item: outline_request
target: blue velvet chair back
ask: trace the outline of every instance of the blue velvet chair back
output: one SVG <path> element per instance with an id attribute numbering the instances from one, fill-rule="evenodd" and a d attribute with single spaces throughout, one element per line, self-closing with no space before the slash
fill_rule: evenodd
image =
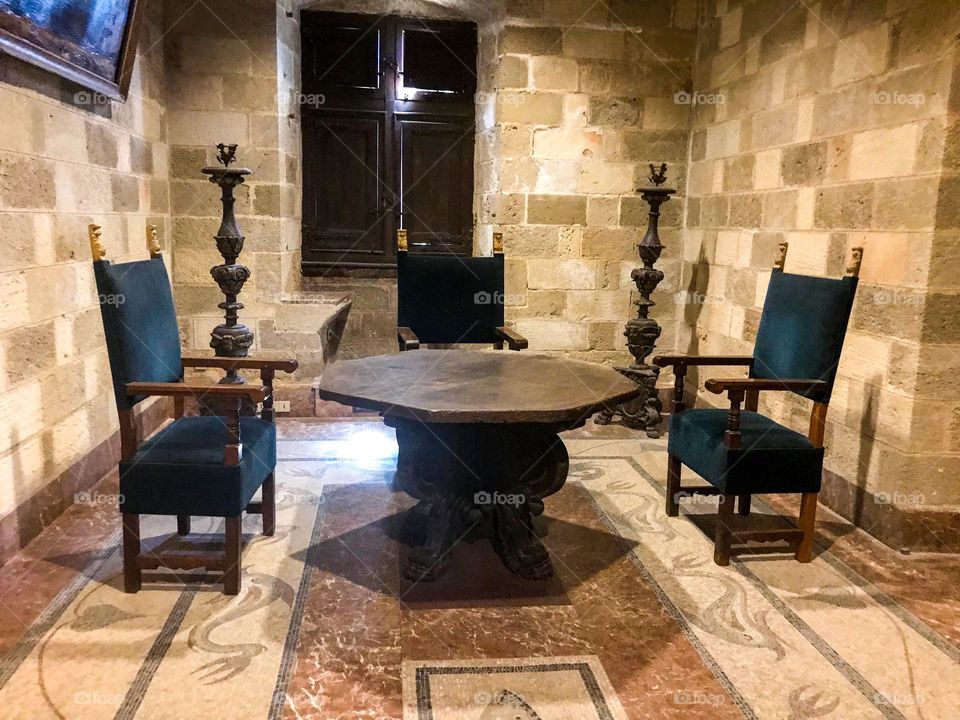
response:
<path id="1" fill-rule="evenodd" d="M 834 279 L 791 274 L 776 269 L 771 276 L 755 344 L 752 377 L 774 379 L 810 379 L 826 381 L 826 389 L 799 393 L 816 402 L 829 402 L 857 285 L 857 277 Z"/>
<path id="2" fill-rule="evenodd" d="M 149 260 L 116 265 L 104 260 L 93 262 L 117 406 L 122 410 L 128 410 L 141 401 L 144 397 L 128 397 L 124 386 L 131 382 L 179 382 L 183 375 L 179 333 L 169 279 L 162 258 L 156 257 Z"/>
<path id="3" fill-rule="evenodd" d="M 398 327 L 410 327 L 422 343 L 448 344 L 459 343 L 493 343 L 499 340 L 494 328 L 504 326 L 504 257 L 500 254 L 489 257 L 464 257 L 418 254 L 399 252 L 397 257 L 398 273 Z"/>

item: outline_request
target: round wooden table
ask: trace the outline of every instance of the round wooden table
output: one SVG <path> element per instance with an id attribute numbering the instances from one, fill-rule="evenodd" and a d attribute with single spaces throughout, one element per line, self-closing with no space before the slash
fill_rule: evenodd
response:
<path id="1" fill-rule="evenodd" d="M 395 428 L 399 449 L 396 477 L 401 488 L 420 502 L 407 513 L 407 539 L 412 548 L 405 574 L 412 580 L 433 580 L 447 569 L 454 545 L 469 535 L 485 534 L 509 570 L 530 579 L 546 579 L 554 574 L 549 557 L 533 528 L 532 518 L 544 511 L 543 499 L 559 490 L 566 480 L 570 459 L 558 432 L 581 426 L 593 413 L 637 397 L 641 388 L 608 366 L 525 352 L 454 350 L 420 350 L 337 362 L 325 369 L 320 386 L 320 398 L 381 412 L 387 425 Z"/>

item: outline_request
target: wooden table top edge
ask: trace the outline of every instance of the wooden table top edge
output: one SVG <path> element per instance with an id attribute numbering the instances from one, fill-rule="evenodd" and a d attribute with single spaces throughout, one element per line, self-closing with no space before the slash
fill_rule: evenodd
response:
<path id="1" fill-rule="evenodd" d="M 527 411 L 507 410 L 496 411 L 471 409 L 465 410 L 431 410 L 424 408 L 405 406 L 338 393 L 325 388 L 321 385 L 317 392 L 321 399 L 337 402 L 344 405 L 382 413 L 384 417 L 394 417 L 421 421 L 427 423 L 447 423 L 510 424 L 525 423 L 548 424 L 566 424 L 582 422 L 595 413 L 607 407 L 614 407 L 618 404 L 638 397 L 641 393 L 640 387 L 616 394 L 601 402 L 593 402 L 571 408 Z"/>

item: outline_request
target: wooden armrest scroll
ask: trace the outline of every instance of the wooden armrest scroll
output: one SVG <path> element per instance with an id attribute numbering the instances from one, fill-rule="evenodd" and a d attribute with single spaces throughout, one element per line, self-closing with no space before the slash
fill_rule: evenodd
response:
<path id="1" fill-rule="evenodd" d="M 687 366 L 752 366 L 754 360 L 752 356 L 727 355 L 703 356 L 669 355 L 657 355 L 652 360 L 653 364 L 659 367 L 682 365 Z"/>
<path id="2" fill-rule="evenodd" d="M 718 394 L 725 392 L 735 391 L 778 391 L 805 392 L 826 387 L 826 382 L 821 380 L 801 379 L 734 378 L 709 379 L 705 382 L 705 386 L 708 391 Z"/>
<path id="3" fill-rule="evenodd" d="M 206 396 L 234 397 L 239 398 L 246 397 L 255 402 L 263 402 L 267 394 L 262 387 L 247 385 L 230 385 L 208 384 L 198 385 L 182 383 L 163 383 L 135 382 L 126 384 L 126 390 L 129 395 L 160 396 L 190 396 L 200 398 Z"/>
<path id="4" fill-rule="evenodd" d="M 420 348 L 420 340 L 410 327 L 398 327 L 397 330 L 400 347 L 401 351 L 406 350 L 415 350 Z"/>
<path id="5" fill-rule="evenodd" d="M 529 344 L 527 339 L 507 326 L 495 328 L 497 335 L 504 340 L 505 340 L 510 350 L 515 350 L 517 351 L 528 348 Z"/>
<path id="6" fill-rule="evenodd" d="M 267 369 L 289 373 L 296 371 L 299 366 L 298 361 L 294 359 L 239 358 L 191 356 L 182 357 L 183 368 L 214 368 L 226 370 L 242 370 L 246 369 L 257 370 L 263 370 Z"/>

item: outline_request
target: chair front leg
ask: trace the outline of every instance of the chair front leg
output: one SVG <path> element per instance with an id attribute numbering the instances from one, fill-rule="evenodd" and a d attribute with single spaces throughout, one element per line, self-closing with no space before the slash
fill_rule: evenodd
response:
<path id="1" fill-rule="evenodd" d="M 679 515 L 679 496 L 681 485 L 681 464 L 680 459 L 672 455 L 668 455 L 668 469 L 666 489 L 665 510 L 668 517 L 675 517 Z"/>
<path id="2" fill-rule="evenodd" d="M 191 529 L 191 516 L 187 514 L 177 516 L 177 533 L 181 536 L 185 536 L 189 534 Z"/>
<path id="3" fill-rule="evenodd" d="M 123 570 L 124 574 L 124 590 L 128 593 L 136 593 L 141 589 L 142 579 L 142 572 L 138 563 L 140 552 L 140 521 L 139 514 L 131 513 L 122 513 Z"/>
<path id="4" fill-rule="evenodd" d="M 240 590 L 242 520 L 242 516 L 225 518 L 225 553 L 223 578 L 224 588 L 223 594 L 233 596 L 238 595 Z"/>
<path id="5" fill-rule="evenodd" d="M 275 532 L 276 520 L 275 484 L 275 477 L 272 471 L 264 481 L 262 487 L 262 499 L 261 508 L 263 527 L 263 535 L 268 536 L 273 536 Z"/>
<path id="6" fill-rule="evenodd" d="M 688 367 L 684 364 L 678 364 L 673 366 L 674 376 L 674 393 L 672 407 L 672 413 L 677 414 L 685 410 L 684 390 L 685 379 Z"/>
<path id="7" fill-rule="evenodd" d="M 812 558 L 813 541 L 815 529 L 815 522 L 818 498 L 818 493 L 803 493 L 801 499 L 801 506 L 799 520 L 799 527 L 804 533 L 795 553 L 796 560 L 803 563 L 811 562 Z"/>
<path id="8" fill-rule="evenodd" d="M 733 516 L 735 495 L 729 494 L 722 496 L 718 511 L 715 540 L 715 564 L 722 566 L 729 566 L 732 535 L 730 524 Z"/>

